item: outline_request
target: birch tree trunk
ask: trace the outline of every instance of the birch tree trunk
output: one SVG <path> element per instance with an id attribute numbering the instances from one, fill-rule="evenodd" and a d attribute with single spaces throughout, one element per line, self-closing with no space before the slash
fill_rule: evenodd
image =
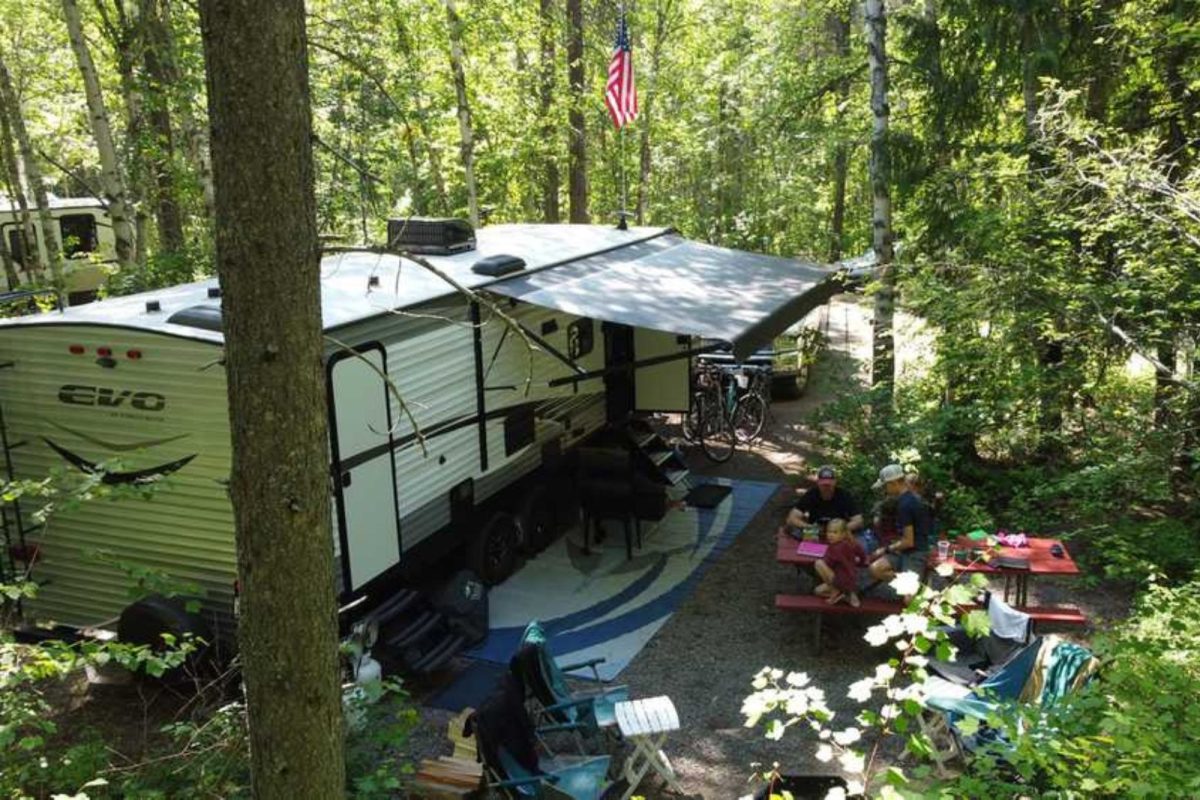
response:
<path id="1" fill-rule="evenodd" d="M 556 45 L 557 33 L 555 0 L 541 0 L 539 21 L 540 57 L 539 90 L 539 106 L 542 123 L 541 130 L 544 163 L 543 167 L 542 204 L 543 220 L 548 223 L 558 223 L 560 219 L 560 174 L 557 155 L 553 103 L 556 69 Z"/>
<path id="2" fill-rule="evenodd" d="M 474 147 L 472 122 L 463 65 L 462 22 L 457 12 L 455 0 L 444 0 L 449 28 L 449 43 L 450 61 L 455 89 L 460 138 L 460 148 L 468 199 L 468 214 L 472 226 L 479 227 L 479 213 L 477 191 L 474 169 Z"/>
<path id="3" fill-rule="evenodd" d="M 566 0 L 568 23 L 568 35 L 567 50 L 570 103 L 568 118 L 569 132 L 569 222 L 574 223 L 589 223 L 586 130 L 583 102 L 585 71 L 583 46 L 583 13 L 582 0 Z"/>
<path id="4" fill-rule="evenodd" d="M 6 64 L 0 59 L 0 88 L 12 131 L 18 145 L 26 183 L 34 198 L 37 220 L 45 243 L 40 248 L 36 234 L 28 238 L 27 258 L 41 269 L 48 264 L 55 289 L 62 289 L 62 256 L 58 241 L 56 226 L 49 207 L 49 198 L 33 146 L 24 122 L 23 110 Z"/>
<path id="5" fill-rule="evenodd" d="M 201 0 L 200 13 L 208 80 L 208 99 L 216 198 L 216 255 L 221 288 L 230 420 L 233 450 L 230 490 L 236 527 L 241 603 L 239 642 L 248 704 L 252 792 L 256 800 L 339 798 L 345 796 L 341 699 L 337 659 L 337 629 L 330 522 L 328 444 L 324 382 L 317 228 L 304 6 L 302 0 Z"/>
<path id="6" fill-rule="evenodd" d="M 890 193 L 888 70 L 886 43 L 886 14 L 883 0 L 866 0 L 864 5 L 873 120 L 870 142 L 870 177 L 873 199 L 873 248 L 877 266 L 878 289 L 875 295 L 873 329 L 872 387 L 877 393 L 876 401 L 878 409 L 891 410 L 895 376 L 895 359 L 893 329 L 895 282 Z"/>
<path id="7" fill-rule="evenodd" d="M 95 67 L 83 35 L 81 15 L 76 0 L 61 0 L 71 43 L 84 84 L 91 127 L 101 161 L 101 179 L 115 238 L 117 260 L 122 270 L 135 266 L 136 248 L 127 191 L 113 140 L 108 116 Z"/>
<path id="8" fill-rule="evenodd" d="M 412 98 L 416 115 L 417 128 L 427 154 L 431 176 L 438 201 L 440 213 L 449 213 L 449 200 L 440 155 L 439 146 L 429 127 L 427 106 L 418 87 L 414 87 Z M 401 17 L 396 18 L 396 32 L 399 48 L 403 55 L 405 65 L 411 75 L 421 75 L 421 66 L 416 57 L 413 41 Z"/>
<path id="9" fill-rule="evenodd" d="M 0 92 L 0 135 L 2 142 L 6 188 L 9 198 L 16 204 L 19 222 L 18 237 L 25 261 L 21 266 L 28 274 L 37 262 L 36 232 L 22 183 L 17 154 L 14 148 L 11 121 L 12 111 L 5 100 L 4 94 Z M 15 288 L 20 280 L 15 270 L 10 274 L 6 273 L 10 289 Z M 9 250 L 9 259 L 13 259 L 16 255 Z M 30 253 L 35 254 L 32 263 Z M 4 244 L 8 250 L 8 239 Z"/>

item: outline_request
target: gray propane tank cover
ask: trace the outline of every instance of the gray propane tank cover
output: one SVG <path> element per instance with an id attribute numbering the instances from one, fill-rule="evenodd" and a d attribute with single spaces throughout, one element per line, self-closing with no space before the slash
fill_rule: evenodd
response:
<path id="1" fill-rule="evenodd" d="M 480 641 L 487 635 L 488 625 L 488 611 L 487 588 L 474 572 L 464 569 L 454 574 L 431 594 L 433 608 L 445 615 L 447 625 L 464 636 L 473 643 Z"/>

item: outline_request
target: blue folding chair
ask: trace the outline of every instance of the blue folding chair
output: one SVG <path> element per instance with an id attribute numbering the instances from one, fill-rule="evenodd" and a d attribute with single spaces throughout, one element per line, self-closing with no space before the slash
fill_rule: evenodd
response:
<path id="1" fill-rule="evenodd" d="M 572 691 L 567 684 L 567 672 L 590 668 L 596 680 L 600 680 L 597 665 L 604 662 L 605 658 L 596 658 L 570 665 L 560 666 L 549 649 L 545 632 L 538 621 L 534 620 L 527 626 L 512 664 L 517 676 L 541 706 L 540 713 L 554 722 L 562 724 L 579 724 L 588 734 L 607 729 L 616 729 L 615 704 L 629 699 L 628 686 L 605 686 L 595 690 Z"/>
<path id="2" fill-rule="evenodd" d="M 565 723 L 535 728 L 525 708 L 523 690 L 513 674 L 505 674 L 489 698 L 467 720 L 463 735 L 475 736 L 478 757 L 482 764 L 489 798 L 493 794 L 513 800 L 608 800 L 617 796 L 620 787 L 606 780 L 611 760 L 609 756 L 585 756 L 541 755 L 538 749 L 547 750 L 541 735 L 578 728 L 580 723 Z"/>

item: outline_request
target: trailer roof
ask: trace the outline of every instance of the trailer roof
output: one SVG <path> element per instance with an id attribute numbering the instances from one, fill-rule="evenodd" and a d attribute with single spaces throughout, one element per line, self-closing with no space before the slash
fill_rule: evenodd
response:
<path id="1" fill-rule="evenodd" d="M 838 290 L 835 270 L 810 263 L 711 246 L 687 240 L 666 228 L 635 227 L 623 232 L 611 226 L 514 224 L 483 227 L 476 232 L 477 249 L 451 256 L 429 256 L 427 260 L 458 285 L 491 292 L 560 311 L 652 329 L 731 342 L 738 356 L 752 352 Z M 387 312 L 455 295 L 456 288 L 418 263 L 387 254 L 350 252 L 323 257 L 321 264 L 323 326 L 331 331 Z M 220 299 L 207 296 L 219 283 L 214 279 L 23 317 L 0 319 L 0 326 L 81 324 L 126 327 L 220 344 Z M 502 254 L 523 258 L 526 269 L 497 279 L 471 270 L 479 259 Z M 147 311 L 149 301 L 157 301 L 158 311 Z"/>
<path id="2" fill-rule="evenodd" d="M 96 197 L 79 197 L 61 198 L 50 194 L 48 198 L 48 205 L 51 210 L 58 209 L 86 208 L 105 209 L 105 204 Z M 0 213 L 15 213 L 19 211 L 19 205 L 6 195 L 0 194 Z M 37 206 L 30 200 L 28 207 L 31 212 L 37 212 Z"/>
<path id="3" fill-rule="evenodd" d="M 455 294 L 453 286 L 420 265 L 393 255 L 353 252 L 324 256 L 321 265 L 323 327 L 329 331 L 397 309 L 410 307 Z M 521 257 L 526 263 L 526 273 L 597 255 L 666 234 L 669 228 L 633 227 L 623 232 L 611 226 L 571 225 L 506 224 L 483 227 L 476 231 L 477 249 L 449 256 L 427 256 L 429 261 L 460 285 L 474 290 L 498 280 L 472 271 L 472 264 L 485 257 L 503 254 Z M 116 326 L 220 343 L 224 340 L 219 329 L 167 321 L 179 311 L 209 309 L 210 319 L 219 320 L 220 300 L 208 296 L 209 289 L 219 286 L 216 277 L 198 282 L 108 299 L 55 311 L 0 320 L 0 326 L 72 324 Z M 158 301 L 159 311 L 146 311 L 149 301 Z M 371 286 L 371 278 L 378 278 L 378 285 Z"/>

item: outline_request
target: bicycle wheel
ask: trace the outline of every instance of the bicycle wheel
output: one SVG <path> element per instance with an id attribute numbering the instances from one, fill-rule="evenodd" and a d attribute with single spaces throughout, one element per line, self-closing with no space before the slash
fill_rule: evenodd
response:
<path id="1" fill-rule="evenodd" d="M 700 401 L 698 397 L 693 400 L 692 405 L 689 410 L 682 415 L 681 426 L 681 432 L 684 439 L 691 444 L 697 442 L 697 435 L 699 428 L 699 415 Z"/>
<path id="2" fill-rule="evenodd" d="M 706 403 L 701 409 L 698 435 L 703 452 L 711 460 L 721 464 L 732 457 L 737 441 L 729 422 L 729 418 L 718 403 Z"/>
<path id="3" fill-rule="evenodd" d="M 756 394 L 747 394 L 739 399 L 732 415 L 732 427 L 738 442 L 745 444 L 753 441 L 759 437 L 764 425 L 766 413 L 766 407 L 761 397 Z"/>

